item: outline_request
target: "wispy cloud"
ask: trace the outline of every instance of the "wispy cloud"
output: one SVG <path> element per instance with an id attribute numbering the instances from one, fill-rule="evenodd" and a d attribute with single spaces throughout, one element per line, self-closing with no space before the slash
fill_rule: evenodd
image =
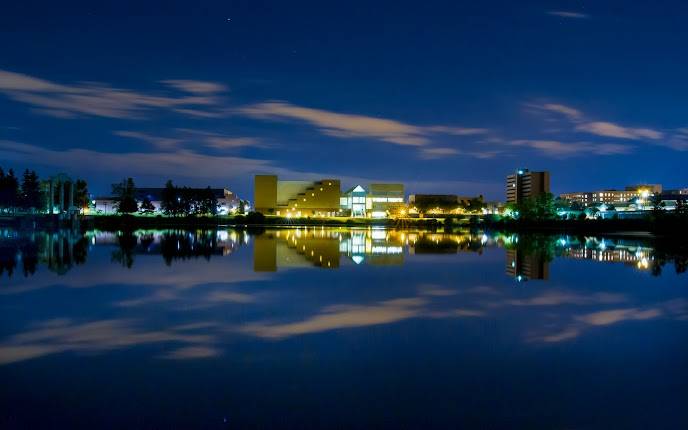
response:
<path id="1" fill-rule="evenodd" d="M 437 159 L 458 154 L 460 152 L 456 149 L 447 147 L 437 147 L 433 148 L 423 148 L 421 151 L 421 157 L 425 159 Z"/>
<path id="2" fill-rule="evenodd" d="M 187 149 L 197 149 L 198 145 L 220 150 L 233 149 L 246 147 L 259 148 L 267 147 L 267 144 L 260 139 L 253 137 L 242 137 L 228 136 L 217 133 L 184 128 L 178 128 L 173 130 L 173 136 L 158 136 L 136 131 L 116 131 L 112 133 L 115 135 L 139 140 L 148 143 L 161 150 L 166 150 L 179 149 L 183 147 L 187 147 Z"/>
<path id="3" fill-rule="evenodd" d="M 159 152 L 105 152 L 76 148 L 64 150 L 54 150 L 32 145 L 9 141 L 0 141 L 0 160 L 40 163 L 67 170 L 101 175 L 108 174 L 118 177 L 124 172 L 132 176 L 149 176 L 190 178 L 200 180 L 224 181 L 234 178 L 242 178 L 257 173 L 268 171 L 281 172 L 281 174 L 292 174 L 291 171 L 274 166 L 269 160 L 263 160 L 228 156 L 206 155 L 187 150 Z"/>
<path id="4" fill-rule="evenodd" d="M 583 123 L 577 126 L 576 130 L 581 131 L 600 136 L 635 140 L 646 139 L 657 140 L 663 138 L 664 134 L 661 132 L 647 128 L 636 128 L 626 127 L 609 122 L 599 121 Z"/>
<path id="5" fill-rule="evenodd" d="M 627 145 L 610 143 L 576 142 L 566 142 L 555 140 L 532 140 L 523 139 L 510 141 L 510 145 L 517 146 L 527 147 L 538 150 L 544 154 L 557 158 L 564 158 L 594 154 L 595 155 L 611 155 L 626 154 L 632 152 L 633 148 Z"/>
<path id="6" fill-rule="evenodd" d="M 224 85 L 213 82 L 193 80 L 162 80 L 161 83 L 168 85 L 179 90 L 194 94 L 207 95 L 220 93 L 228 91 L 228 88 Z"/>
<path id="7" fill-rule="evenodd" d="M 183 141 L 180 139 L 161 137 L 152 135 L 141 132 L 133 131 L 121 130 L 119 131 L 114 131 L 113 134 L 117 136 L 130 138 L 143 141 L 152 145 L 157 148 L 162 149 L 172 149 L 177 147 Z"/>
<path id="8" fill-rule="evenodd" d="M 423 126 L 408 124 L 397 120 L 367 116 L 355 114 L 341 113 L 299 106 L 281 101 L 272 101 L 250 105 L 240 108 L 237 112 L 250 117 L 271 120 L 292 120 L 303 121 L 312 125 L 325 135 L 342 138 L 364 138 L 377 140 L 404 146 L 427 146 L 432 144 L 431 135 L 436 134 L 459 135 L 464 136 L 485 134 L 489 130 L 482 128 L 469 128 L 450 126 Z"/>
<path id="9" fill-rule="evenodd" d="M 573 132 L 615 139 L 636 141 L 667 148 L 677 151 L 688 151 L 688 129 L 683 128 L 662 130 L 646 127 L 633 127 L 613 122 L 594 119 L 575 108 L 557 103 L 525 103 L 525 107 L 529 112 L 546 115 L 545 119 L 551 121 L 564 121 L 569 124 L 568 128 L 563 126 L 555 128 L 553 132 L 560 133 Z M 590 150 L 591 153 L 604 155 L 609 154 L 630 152 L 634 149 L 630 147 L 625 151 L 620 145 L 607 143 L 595 144 L 578 145 L 585 150 Z M 535 142 L 543 147 L 549 147 L 551 153 L 559 153 L 574 152 L 573 149 L 554 144 L 545 144 L 537 140 L 518 141 L 519 142 L 531 142 L 530 146 L 536 147 Z"/>
<path id="10" fill-rule="evenodd" d="M 142 119 L 153 110 L 165 110 L 188 114 L 197 113 L 213 113 L 212 109 L 217 108 L 219 100 L 215 93 L 225 88 L 219 84 L 197 81 L 165 81 L 166 85 L 192 95 L 160 95 L 113 87 L 103 84 L 90 82 L 65 85 L 19 73 L 0 70 L 0 93 L 18 102 L 24 103 L 35 108 L 35 112 L 59 118 L 76 118 L 82 116 L 91 116 L 113 118 Z"/>
<path id="11" fill-rule="evenodd" d="M 578 12 L 570 11 L 554 10 L 556 11 L 548 11 L 547 14 L 553 16 L 562 17 L 560 18 L 582 19 L 587 19 L 591 17 L 587 14 Z"/>

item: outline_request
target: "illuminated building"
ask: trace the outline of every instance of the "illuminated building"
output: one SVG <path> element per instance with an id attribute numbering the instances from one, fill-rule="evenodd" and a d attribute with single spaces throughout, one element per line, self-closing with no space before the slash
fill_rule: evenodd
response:
<path id="1" fill-rule="evenodd" d="M 464 208 L 470 204 L 471 200 L 478 199 L 482 201 L 482 196 L 473 197 L 453 195 L 427 194 L 415 194 L 409 196 L 409 207 L 412 212 L 420 214 L 429 214 L 433 215 L 440 214 L 454 214 L 463 212 Z"/>
<path id="2" fill-rule="evenodd" d="M 548 171 L 536 172 L 532 172 L 527 169 L 519 169 L 513 174 L 506 177 L 506 189 L 507 203 L 519 203 L 526 199 L 550 192 L 550 175 Z"/>
<path id="3" fill-rule="evenodd" d="M 402 216 L 406 215 L 406 206 L 404 203 L 404 188 L 403 184 L 392 184 L 378 183 L 376 184 L 370 184 L 367 189 L 360 185 L 355 186 L 343 193 L 340 198 L 340 208 L 343 215 L 354 217 L 383 218 L 392 216 Z"/>
<path id="4" fill-rule="evenodd" d="M 237 195 L 225 188 L 211 188 L 210 190 L 217 200 L 218 208 L 218 214 L 226 214 L 236 212 L 242 202 Z M 154 213 L 161 213 L 162 198 L 165 188 L 136 188 L 135 193 L 135 198 L 139 204 L 145 199 L 148 199 L 152 204 L 154 208 Z M 116 212 L 118 200 L 117 196 L 107 196 L 103 197 L 97 197 L 93 200 L 95 213 L 104 214 L 110 214 Z M 191 188 L 187 191 L 196 192 L 202 192 L 207 190 L 204 188 Z"/>
<path id="5" fill-rule="evenodd" d="M 318 216 L 322 217 L 335 216 L 340 210 L 339 200 L 340 196 L 340 181 L 336 179 L 323 179 L 319 181 L 290 181 L 278 180 L 277 175 L 255 175 L 254 204 L 256 211 L 267 215 L 275 215 L 287 217 L 303 217 Z"/>
<path id="6" fill-rule="evenodd" d="M 614 189 L 586 192 L 561 193 L 559 197 L 573 203 L 578 203 L 584 207 L 595 206 L 602 204 L 610 204 L 619 205 L 629 203 L 642 203 L 642 201 L 646 201 L 653 195 L 662 193 L 662 186 L 659 184 L 644 184 L 640 185 L 627 186 L 624 190 L 616 190 Z"/>

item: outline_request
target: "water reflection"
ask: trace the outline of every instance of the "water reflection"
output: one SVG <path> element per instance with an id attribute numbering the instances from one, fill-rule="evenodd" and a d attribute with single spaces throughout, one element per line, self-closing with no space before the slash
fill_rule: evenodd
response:
<path id="1" fill-rule="evenodd" d="M 405 428 L 634 428 L 682 428 L 685 421 L 688 302 L 684 276 L 687 250 L 675 240 L 651 238 L 516 235 L 495 233 L 302 228 L 251 233 L 242 231 L 154 231 L 72 234 L 2 232 L 2 268 L 13 275 L 0 281 L 0 375 L 6 388 L 0 391 L 0 428 L 40 428 L 46 416 L 56 417 L 47 428 L 99 428 L 104 419 L 114 428 L 139 427 L 142 401 L 150 421 L 168 428 L 215 428 L 226 415 L 236 428 Z M 131 386 L 151 388 L 139 398 Z M 541 424 L 543 407 L 554 420 Z M 478 418 L 465 420 L 472 409 Z"/>
<path id="2" fill-rule="evenodd" d="M 0 244 L 0 275 L 12 276 L 19 267 L 25 277 L 34 274 L 40 265 L 58 274 L 64 274 L 76 265 L 84 264 L 91 248 L 101 246 L 112 246 L 111 261 L 131 269 L 139 255 L 160 255 L 167 266 L 181 260 L 229 256 L 239 248 L 253 241 L 253 269 L 257 272 L 270 272 L 297 267 L 340 268 L 343 264 L 366 265 L 403 265 L 407 258 L 418 255 L 433 254 L 481 253 L 488 248 L 505 248 L 505 274 L 520 282 L 530 280 L 547 280 L 549 276 L 549 264 L 556 258 L 586 260 L 602 263 L 620 263 L 659 276 L 666 265 L 673 263 L 676 273 L 684 273 L 688 267 L 688 250 L 683 243 L 666 238 L 648 238 L 598 237 L 532 234 L 511 234 L 476 232 L 452 232 L 391 230 L 374 228 L 362 229 L 295 228 L 252 232 L 229 230 L 203 230 L 195 231 L 173 230 L 141 230 L 134 232 L 89 232 L 81 234 L 70 231 L 50 232 L 26 232 L 2 230 Z"/>

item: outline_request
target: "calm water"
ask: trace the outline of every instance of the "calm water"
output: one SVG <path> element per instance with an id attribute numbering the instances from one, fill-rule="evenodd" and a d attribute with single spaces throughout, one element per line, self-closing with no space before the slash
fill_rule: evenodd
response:
<path id="1" fill-rule="evenodd" d="M 530 428 L 652 428 L 688 428 L 688 273 L 688 253 L 682 244 L 648 239 L 415 232 L 314 228 L 249 233 L 237 231 L 199 232 L 143 231 L 135 234 L 89 233 L 85 235 L 0 232 L 0 428 Z"/>

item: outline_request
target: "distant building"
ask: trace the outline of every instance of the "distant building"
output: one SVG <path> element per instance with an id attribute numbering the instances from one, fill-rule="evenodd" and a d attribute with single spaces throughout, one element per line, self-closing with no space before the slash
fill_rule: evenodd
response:
<path id="1" fill-rule="evenodd" d="M 628 203 L 637 203 L 637 199 L 646 200 L 653 195 L 662 193 L 662 186 L 659 184 L 641 184 L 639 185 L 626 186 L 623 190 L 618 190 L 612 189 L 596 191 L 567 193 L 560 194 L 560 198 L 567 200 L 573 203 L 577 203 L 584 207 L 593 206 L 597 206 L 603 204 L 624 205 Z"/>
<path id="2" fill-rule="evenodd" d="M 469 204 L 471 200 L 478 199 L 482 200 L 482 196 L 473 197 L 465 196 L 461 196 L 450 194 L 415 194 L 409 196 L 408 205 L 409 203 L 409 209 L 420 214 L 443 214 L 456 213 Z"/>
<path id="3" fill-rule="evenodd" d="M 404 202 L 404 188 L 403 184 L 386 183 L 378 183 L 374 184 L 370 184 L 367 189 L 360 185 L 351 188 L 340 195 L 340 209 L 342 215 L 356 217 L 364 217 L 381 218 L 398 215 L 406 215 L 406 206 Z"/>
<path id="4" fill-rule="evenodd" d="M 236 194 L 224 188 L 210 188 L 211 191 L 217 200 L 218 204 L 218 214 L 226 214 L 234 212 L 239 208 L 241 201 Z M 155 209 L 154 213 L 162 213 L 162 196 L 165 188 L 136 188 L 135 198 L 140 203 L 145 199 L 150 200 Z M 110 214 L 116 212 L 118 200 L 116 196 L 103 196 L 101 197 L 96 197 L 94 201 L 94 211 L 98 214 Z M 205 190 L 205 188 L 192 188 L 191 191 L 200 191 Z"/>
<path id="5" fill-rule="evenodd" d="M 254 202 L 255 210 L 266 215 L 275 215 L 289 217 L 299 217 L 320 216 L 325 217 L 337 215 L 340 209 L 340 179 L 324 179 L 317 181 L 290 181 L 278 180 L 277 175 L 256 175 L 254 185 Z"/>
<path id="6" fill-rule="evenodd" d="M 519 203 L 528 198 L 536 197 L 542 194 L 550 192 L 550 175 L 548 171 L 536 172 L 532 172 L 527 169 L 519 169 L 513 174 L 506 177 L 506 203 Z"/>

